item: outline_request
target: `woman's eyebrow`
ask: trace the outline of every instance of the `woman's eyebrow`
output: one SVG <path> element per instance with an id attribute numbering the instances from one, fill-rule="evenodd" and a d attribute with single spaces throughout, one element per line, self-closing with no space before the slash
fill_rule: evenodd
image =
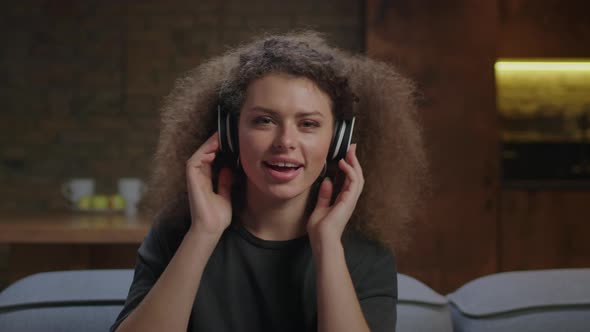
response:
<path id="1" fill-rule="evenodd" d="M 299 117 L 312 116 L 316 115 L 322 117 L 324 117 L 323 113 L 322 113 L 318 111 L 313 111 L 309 112 L 301 112 L 297 113 L 298 118 Z"/>
<path id="2" fill-rule="evenodd" d="M 271 109 L 266 108 L 259 106 L 254 106 L 249 109 L 251 111 L 256 111 L 266 113 L 273 115 L 277 115 L 279 113 Z"/>
<path id="3" fill-rule="evenodd" d="M 279 116 L 280 114 L 279 112 L 275 111 L 274 110 L 259 106 L 255 106 L 249 109 L 252 111 L 257 111 L 270 114 L 274 116 Z M 303 111 L 305 112 L 300 112 L 296 113 L 296 117 L 317 116 L 324 117 L 323 113 L 322 113 L 318 111 Z"/>

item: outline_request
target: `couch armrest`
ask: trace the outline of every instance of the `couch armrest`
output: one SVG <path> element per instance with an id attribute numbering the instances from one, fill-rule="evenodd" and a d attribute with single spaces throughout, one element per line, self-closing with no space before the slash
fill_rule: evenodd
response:
<path id="1" fill-rule="evenodd" d="M 590 324 L 590 269 L 556 269 L 550 270 L 521 271 L 500 273 L 483 277 L 473 280 L 447 296 L 450 302 L 456 331 L 517 331 L 521 332 L 532 331 L 587 331 Z"/>
<path id="2" fill-rule="evenodd" d="M 430 288 L 423 283 L 409 276 L 402 274 L 398 274 L 398 286 L 397 321 L 396 332 L 416 332 L 427 331 L 448 332 L 452 331 L 452 321 L 447 299 Z"/>
<path id="3" fill-rule="evenodd" d="M 107 331 L 115 320 L 125 302 L 130 284 L 133 276 L 133 269 L 126 270 L 87 270 L 48 272 L 35 274 L 24 278 L 9 286 L 0 293 L 0 326 L 7 331 Z"/>

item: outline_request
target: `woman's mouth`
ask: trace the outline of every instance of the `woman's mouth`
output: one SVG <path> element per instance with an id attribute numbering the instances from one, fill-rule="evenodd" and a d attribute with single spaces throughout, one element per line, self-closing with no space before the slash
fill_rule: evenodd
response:
<path id="1" fill-rule="evenodd" d="M 265 161 L 263 164 L 265 169 L 270 176 L 275 180 L 279 182 L 287 182 L 293 180 L 300 172 L 303 168 L 303 165 L 295 163 L 289 162 L 269 162 Z"/>

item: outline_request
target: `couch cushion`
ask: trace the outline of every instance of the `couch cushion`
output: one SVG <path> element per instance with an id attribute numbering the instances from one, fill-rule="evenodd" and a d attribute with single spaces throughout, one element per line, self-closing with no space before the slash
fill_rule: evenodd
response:
<path id="1" fill-rule="evenodd" d="M 96 270 L 64 271 L 40 273 L 26 277 L 12 284 L 0 293 L 0 326 L 11 331 L 106 331 L 114 322 L 124 303 L 133 277 L 133 269 L 126 270 Z"/>
<path id="2" fill-rule="evenodd" d="M 0 312 L 0 331 L 13 331 L 42 332 L 56 331 L 65 332 L 71 331 L 98 332 L 102 332 L 109 331 L 109 329 L 122 309 L 122 305 L 78 305 L 72 306 L 63 306 L 27 308 L 14 311 Z"/>
<path id="3" fill-rule="evenodd" d="M 398 285 L 397 322 L 396 331 L 399 332 L 413 331 L 417 332 L 426 331 L 442 331 L 440 332 L 452 331 L 452 322 L 447 299 L 416 279 L 402 274 L 398 274 Z"/>
<path id="4" fill-rule="evenodd" d="M 479 278 L 468 283 L 446 297 L 450 300 L 456 331 L 558 331 L 587 331 L 590 324 L 590 269 L 557 269 L 551 270 L 520 271 L 500 273 Z"/>

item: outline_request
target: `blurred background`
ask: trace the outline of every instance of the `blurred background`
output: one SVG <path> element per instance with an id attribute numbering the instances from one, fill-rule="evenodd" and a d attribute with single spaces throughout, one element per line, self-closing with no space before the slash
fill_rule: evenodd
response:
<path id="1" fill-rule="evenodd" d="M 93 268 L 131 268 L 149 222 L 121 208 L 121 178 L 146 181 L 159 130 L 159 108 L 177 77 L 203 61 L 262 32 L 284 32 L 298 28 L 312 28 L 325 33 L 333 45 L 389 62 L 416 82 L 434 180 L 432 198 L 425 204 L 424 215 L 412 225 L 412 239 L 407 249 L 397 253 L 399 271 L 415 277 L 444 294 L 474 278 L 499 271 L 590 266 L 590 83 L 590 3 L 586 1 L 531 0 L 441 1 L 430 0 L 222 1 L 120 1 L 25 0 L 3 4 L 0 18 L 2 45 L 0 52 L 0 287 L 26 275 L 41 271 Z M 93 178 L 93 191 L 86 201 L 72 197 L 70 179 Z"/>

